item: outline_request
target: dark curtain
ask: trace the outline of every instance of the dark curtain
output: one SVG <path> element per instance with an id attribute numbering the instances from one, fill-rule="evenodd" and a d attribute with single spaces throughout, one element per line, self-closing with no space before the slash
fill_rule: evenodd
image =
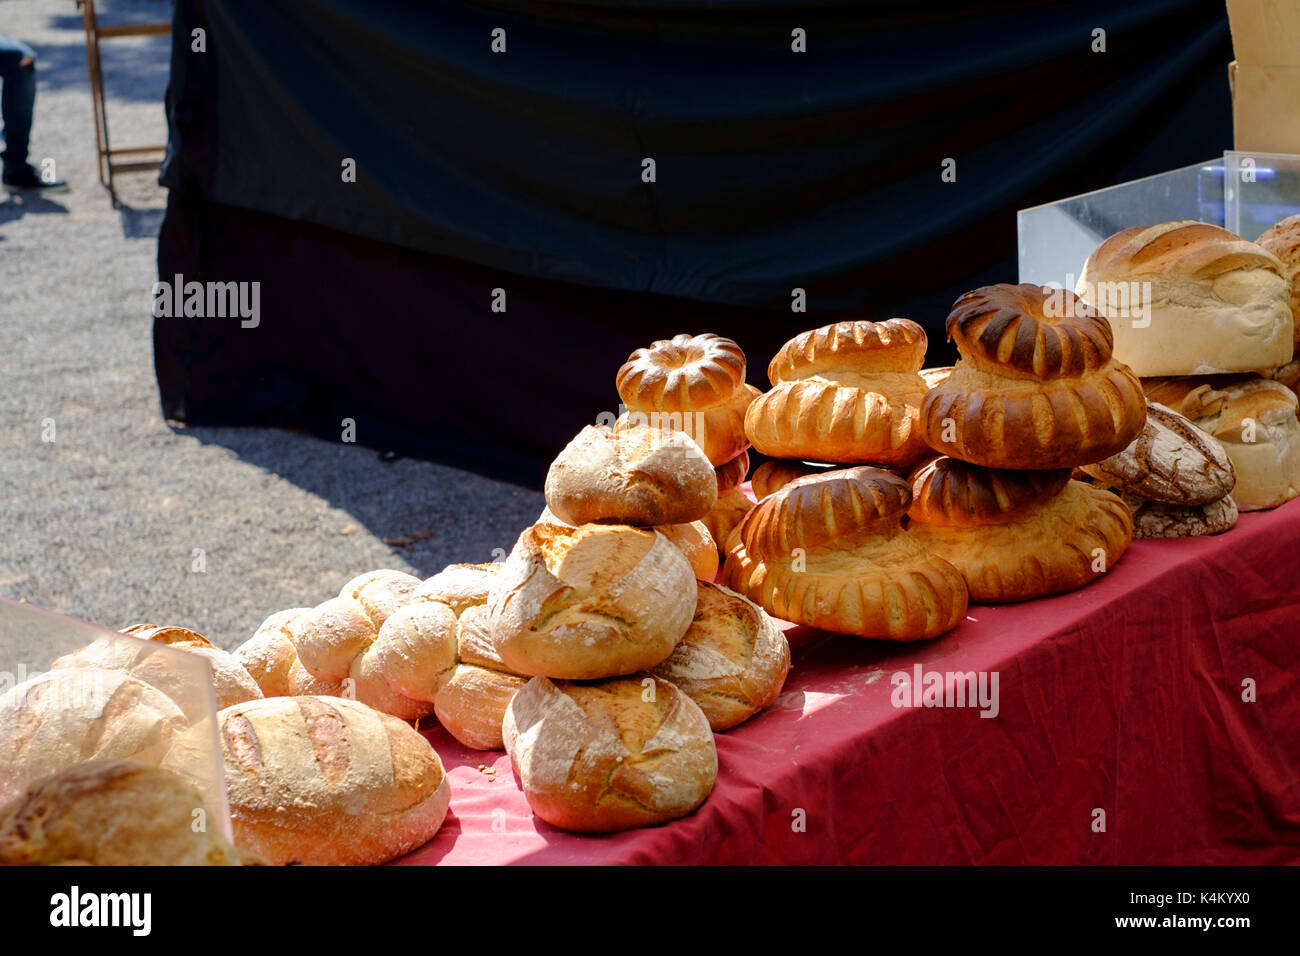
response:
<path id="1" fill-rule="evenodd" d="M 178 1 L 168 108 L 174 146 L 162 180 L 173 189 L 158 251 L 161 278 L 261 282 L 259 327 L 228 319 L 156 319 L 156 362 L 165 413 L 190 423 L 287 423 L 338 439 L 343 417 L 357 421 L 357 440 L 533 483 L 563 441 L 602 410 L 617 411 L 613 374 L 632 348 L 681 331 L 715 331 L 735 337 L 751 356 L 751 381 L 765 387 L 765 362 L 790 334 L 843 317 L 911 316 L 930 331 L 932 365 L 952 360 L 941 327 L 951 301 L 972 286 L 1016 279 L 1015 210 L 1212 157 L 1230 146 L 1229 37 L 1223 3 L 1164 0 L 1044 4 L 688 2 L 455 3 L 380 0 Z M 807 312 L 791 312 L 794 288 L 806 290 Z M 956 182 L 942 181 L 942 161 L 955 159 Z M 805 31 L 807 52 L 792 52 L 794 29 Z M 206 52 L 192 51 L 194 28 L 205 30 Z M 494 289 L 505 290 L 505 312 L 492 311 Z M 343 181 L 344 160 L 355 160 L 356 182 Z M 654 159 L 655 182 L 643 182 L 644 159 Z M 505 53 L 491 49 L 496 29 L 504 31 Z"/>

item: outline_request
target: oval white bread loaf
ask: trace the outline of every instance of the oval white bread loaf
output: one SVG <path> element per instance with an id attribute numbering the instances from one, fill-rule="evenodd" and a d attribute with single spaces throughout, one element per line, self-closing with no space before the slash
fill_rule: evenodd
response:
<path id="1" fill-rule="evenodd" d="M 584 525 L 577 528 L 546 524 L 524 530 L 504 565 L 489 597 L 490 625 L 497 652 L 508 668 L 522 675 L 543 675 L 568 679 L 594 679 L 629 673 L 663 661 L 684 634 L 694 614 L 696 599 L 695 577 L 685 556 L 659 532 L 622 525 Z"/>
<path id="2" fill-rule="evenodd" d="M 298 657 L 287 628 L 288 621 L 312 609 L 306 608 L 296 608 L 277 612 L 266 619 L 249 639 L 237 648 L 233 653 L 260 688 L 264 697 L 289 695 L 289 674 Z"/>
<path id="3" fill-rule="evenodd" d="M 235 843 L 259 853 L 275 864 L 295 862 L 313 865 L 374 865 L 404 854 L 430 840 L 443 822 L 449 802 L 449 785 L 438 756 L 419 733 L 397 718 L 344 698 L 282 697 L 250 702 L 222 710 L 218 717 Z"/>
<path id="4" fill-rule="evenodd" d="M 632 425 L 616 431 L 606 426 L 586 426 L 576 435 L 551 464 L 545 483 L 546 506 L 565 522 L 575 525 L 599 521 L 645 526 L 684 523 L 704 517 L 717 499 L 717 478 L 711 463 L 697 444 L 682 432 Z"/>
<path id="5" fill-rule="evenodd" d="M 73 666 L 55 669 L 17 685 L 0 696 L 0 804 L 14 797 L 29 783 L 85 760 L 129 758 L 156 764 L 167 752 L 174 736 L 189 724 L 183 712 L 163 691 L 120 670 Z"/>
<path id="6" fill-rule="evenodd" d="M 676 686 L 700 706 L 714 732 L 728 730 L 770 705 L 779 695 L 789 670 L 790 654 L 787 640 L 775 620 L 754 602 L 721 585 L 698 581 L 698 607 L 690 628 L 669 657 L 649 671 Z"/>
<path id="7" fill-rule="evenodd" d="M 643 673 L 594 683 L 553 682 L 545 677 L 534 678 L 513 697 L 503 723 L 503 739 L 532 812 L 555 827 L 584 832 L 607 832 L 661 823 L 690 813 L 708 797 L 717 775 L 717 755 L 709 723 L 697 704 L 670 683 Z"/>
<path id="8" fill-rule="evenodd" d="M 213 828 L 194 829 L 194 811 L 205 806 L 201 793 L 190 783 L 168 771 L 141 762 L 125 760 L 83 762 L 38 782 L 0 811 L 0 866 L 24 865 L 163 866 L 244 865 L 261 862 L 251 855 L 248 859 Z"/>

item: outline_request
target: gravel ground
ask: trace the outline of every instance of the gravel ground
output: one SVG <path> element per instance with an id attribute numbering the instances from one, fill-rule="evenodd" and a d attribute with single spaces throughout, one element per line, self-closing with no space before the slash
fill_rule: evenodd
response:
<path id="1" fill-rule="evenodd" d="M 72 0 L 29 0 L 0 6 L 0 33 L 22 38 L 37 50 L 39 79 L 32 160 L 53 159 L 72 191 L 47 197 L 0 194 L 0 578 L 0 595 L 114 627 L 144 622 L 187 625 L 227 649 L 241 642 L 270 612 L 324 601 L 357 572 L 390 566 L 426 577 L 450 562 L 492 560 L 494 549 L 506 549 L 543 506 L 542 494 L 439 465 L 408 460 L 383 463 L 374 451 L 272 429 L 171 428 L 160 415 L 152 362 L 150 292 L 155 276 L 156 236 L 166 198 L 152 174 L 131 174 L 121 179 L 125 207 L 116 211 L 96 179 L 92 114 L 81 20 Z M 111 133 L 119 146 L 160 142 L 166 137 L 161 104 L 167 75 L 167 38 L 110 41 L 103 46 Z M 100 5 L 101 24 L 166 19 L 170 6 L 157 0 L 108 0 Z M 0 669 L 17 654 L 14 635 L 0 632 Z"/>

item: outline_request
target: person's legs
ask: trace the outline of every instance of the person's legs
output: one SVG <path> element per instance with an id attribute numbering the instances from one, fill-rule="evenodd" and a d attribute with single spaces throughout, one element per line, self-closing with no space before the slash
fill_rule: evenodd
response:
<path id="1" fill-rule="evenodd" d="M 28 45 L 16 39 L 0 36 L 0 81 L 3 85 L 0 91 L 0 117 L 3 121 L 5 148 L 0 157 L 6 171 L 18 171 L 26 168 L 30 133 L 32 124 L 36 89 L 35 53 Z"/>

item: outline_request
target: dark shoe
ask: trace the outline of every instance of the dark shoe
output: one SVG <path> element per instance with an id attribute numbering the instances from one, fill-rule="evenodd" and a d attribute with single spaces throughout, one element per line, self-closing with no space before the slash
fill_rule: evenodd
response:
<path id="1" fill-rule="evenodd" d="M 52 192 L 59 192 L 68 190 L 68 184 L 62 180 L 56 180 L 49 182 L 44 181 L 36 169 L 30 163 L 23 166 L 13 171 L 6 169 L 0 179 L 4 186 L 22 189 L 37 189 Z"/>

